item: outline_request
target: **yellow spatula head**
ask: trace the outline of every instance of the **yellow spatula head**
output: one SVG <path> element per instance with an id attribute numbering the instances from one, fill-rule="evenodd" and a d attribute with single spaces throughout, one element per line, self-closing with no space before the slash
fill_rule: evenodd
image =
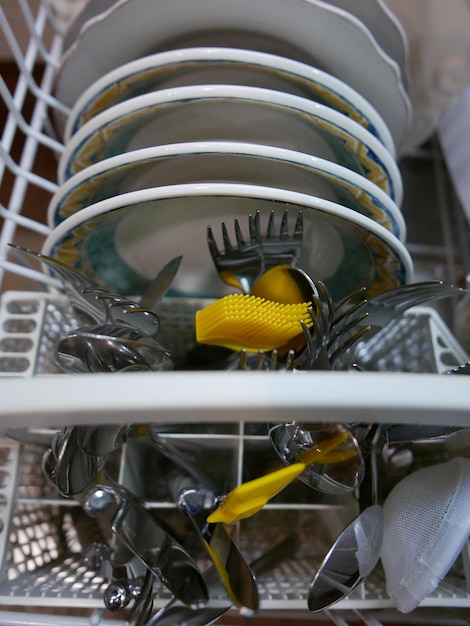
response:
<path id="1" fill-rule="evenodd" d="M 302 457 L 301 461 L 275 471 L 237 486 L 227 494 L 219 506 L 206 520 L 210 523 L 216 522 L 231 523 L 252 516 L 261 510 L 267 502 L 282 490 L 304 471 L 307 466 L 312 463 L 328 463 L 344 461 L 348 451 L 334 451 L 338 446 L 346 440 L 348 433 L 341 433 L 326 442 L 306 452 Z"/>
<path id="2" fill-rule="evenodd" d="M 277 349 L 302 333 L 301 319 L 308 328 L 313 324 L 308 309 L 311 303 L 284 304 L 247 294 L 231 294 L 220 299 L 196 313 L 195 319 L 196 333 L 196 338 L 199 343 L 217 345 L 238 351 L 244 349 L 248 351 L 267 350 Z"/>

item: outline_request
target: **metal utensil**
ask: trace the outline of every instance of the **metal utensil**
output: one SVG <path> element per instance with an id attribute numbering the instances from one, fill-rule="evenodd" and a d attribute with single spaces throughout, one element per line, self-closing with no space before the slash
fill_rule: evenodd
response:
<path id="1" fill-rule="evenodd" d="M 162 300 L 168 291 L 179 269 L 183 256 L 180 255 L 168 262 L 158 273 L 156 277 L 148 286 L 140 298 L 140 306 L 151 311 L 155 311 Z"/>
<path id="2" fill-rule="evenodd" d="M 275 214 L 272 210 L 268 221 L 265 235 L 261 234 L 260 211 L 256 211 L 254 219 L 256 227 L 260 233 L 264 264 L 265 271 L 275 266 L 282 265 L 296 265 L 302 251 L 303 225 L 303 216 L 302 211 L 298 212 L 294 226 L 293 233 L 289 235 L 288 218 L 289 211 L 286 209 L 282 217 L 278 235 L 275 231 Z"/>
<path id="3" fill-rule="evenodd" d="M 218 522 L 231 523 L 250 517 L 260 511 L 265 504 L 305 471 L 311 465 L 317 465 L 324 466 L 342 462 L 356 456 L 356 450 L 341 445 L 351 436 L 346 430 L 337 432 L 333 437 L 322 437 L 322 441 L 317 441 L 316 445 L 302 451 L 298 456 L 298 461 L 284 467 L 238 485 L 222 498 L 218 508 L 207 517 L 208 522 Z"/>
<path id="4" fill-rule="evenodd" d="M 208 599 L 208 592 L 206 584 L 195 562 L 183 547 L 165 530 L 136 497 L 119 485 L 113 484 L 95 485 L 80 497 L 82 505 L 87 513 L 110 527 L 113 532 L 126 548 L 142 561 L 149 570 L 184 604 L 192 608 L 200 608 L 205 605 Z"/>
<path id="5" fill-rule="evenodd" d="M 361 512 L 340 534 L 324 558 L 309 587 L 308 598 L 308 606 L 311 611 L 320 611 L 325 609 L 351 594 L 366 577 L 373 571 L 379 560 L 384 534 L 384 519 L 382 507 L 378 504 L 378 445 L 381 434 L 381 426 L 370 429 L 368 440 L 370 447 L 369 467 L 371 484 L 366 486 L 367 492 L 365 498 L 373 502 L 365 507 Z"/>
<path id="6" fill-rule="evenodd" d="M 9 246 L 25 254 L 40 260 L 43 264 L 47 265 L 60 280 L 73 308 L 85 313 L 98 322 L 106 319 L 107 315 L 106 307 L 104 302 L 95 300 L 94 295 L 83 293 L 84 289 L 97 286 L 94 283 L 79 272 L 71 268 L 58 260 L 25 247 L 10 243 Z"/>
<path id="7" fill-rule="evenodd" d="M 316 463 L 309 464 L 303 473 L 299 474 L 298 479 L 309 487 L 324 493 L 339 495 L 352 492 L 362 481 L 364 474 L 364 460 L 359 443 L 352 433 L 346 426 L 338 424 L 298 424 L 294 421 L 287 423 L 282 423 L 271 427 L 268 434 L 272 445 L 282 462 L 286 465 L 297 463 L 307 451 L 314 450 L 343 435 L 344 439 L 337 449 L 339 453 L 344 452 L 348 453 L 343 461 Z"/>
<path id="8" fill-rule="evenodd" d="M 177 599 L 172 599 L 169 603 L 154 615 L 149 621 L 147 626 L 174 626 L 179 623 L 188 626 L 210 626 L 233 606 L 229 603 L 215 601 L 212 606 L 210 599 L 207 606 L 199 610 L 193 610 L 183 606 Z M 284 559 L 292 555 L 295 547 L 296 535 L 288 535 L 285 539 L 275 545 L 267 552 L 250 564 L 250 568 L 257 578 L 274 567 Z M 211 566 L 203 574 L 210 591 L 218 587 L 218 577 L 215 567 Z"/>
<path id="9" fill-rule="evenodd" d="M 460 365 L 445 372 L 446 375 L 470 375 L 470 361 L 468 362 Z"/>
<path id="10" fill-rule="evenodd" d="M 113 323 L 82 327 L 60 339 L 55 344 L 54 353 L 56 362 L 64 371 L 75 373 L 102 372 L 114 372 L 123 370 L 131 366 L 139 366 L 145 369 L 156 371 L 168 370 L 173 368 L 172 355 L 154 339 L 137 328 Z"/>
<path id="11" fill-rule="evenodd" d="M 396 317 L 402 314 L 409 308 L 427 303 L 441 298 L 458 296 L 470 293 L 469 289 L 462 288 L 440 281 L 424 281 L 422 282 L 410 283 L 384 292 L 369 299 L 364 303 L 353 304 L 353 298 L 349 298 L 350 308 L 345 310 L 345 317 L 354 312 L 356 307 L 360 306 L 363 312 L 367 314 L 367 322 L 374 332 L 382 329 Z"/>
<path id="12" fill-rule="evenodd" d="M 190 520 L 209 558 L 216 570 L 232 604 L 238 608 L 242 614 L 251 615 L 259 609 L 259 596 L 255 578 L 253 573 L 235 544 L 230 537 L 222 524 L 207 522 L 208 515 L 218 506 L 218 498 L 212 493 L 202 487 L 193 487 L 185 486 L 177 494 L 175 499 L 179 508 L 184 511 Z"/>
<path id="13" fill-rule="evenodd" d="M 153 337 L 157 334 L 160 326 L 159 319 L 155 312 L 158 305 L 166 294 L 172 283 L 181 263 L 183 256 L 178 256 L 166 264 L 157 274 L 141 297 L 139 303 L 133 301 L 119 294 L 112 293 L 96 286 L 85 288 L 82 293 L 86 295 L 92 294 L 96 299 L 104 302 L 107 312 L 107 321 L 136 327 L 143 332 Z"/>
<path id="14" fill-rule="evenodd" d="M 178 270 L 182 257 L 178 256 L 167 263 L 152 281 L 143 295 L 139 304 L 122 295 L 113 293 L 100 287 L 81 273 L 58 260 L 51 257 L 21 246 L 13 244 L 7 244 L 11 247 L 37 259 L 49 267 L 60 280 L 72 306 L 76 309 L 84 312 L 97 322 L 110 322 L 130 324 L 150 335 L 155 335 L 159 327 L 159 320 L 152 309 L 157 306 L 168 290 Z"/>
<path id="15" fill-rule="evenodd" d="M 147 620 L 150 608 L 153 583 L 155 579 L 154 575 L 147 569 L 139 558 L 119 544 L 113 551 L 108 544 L 101 542 L 91 542 L 84 551 L 83 562 L 88 569 L 98 572 L 109 582 L 103 593 L 103 598 L 106 609 L 112 612 L 121 611 L 134 599 L 135 603 L 131 613 L 135 616 L 134 620 L 130 618 L 126 621 L 135 626 L 142 618 L 143 613 L 147 615 Z"/>
<path id="16" fill-rule="evenodd" d="M 245 242 L 238 219 L 234 218 L 236 245 L 232 244 L 225 222 L 221 222 L 223 244 L 224 248 L 219 250 L 211 226 L 207 230 L 207 242 L 212 259 L 221 279 L 226 283 L 241 290 L 245 293 L 250 293 L 253 285 L 264 271 L 264 261 L 260 235 L 254 219 L 250 214 L 249 219 L 249 228 L 250 240 Z"/>
<path id="17" fill-rule="evenodd" d="M 59 491 L 63 495 L 67 497 L 76 495 L 83 492 L 93 483 L 104 464 L 104 459 L 100 457 L 92 457 L 86 454 L 80 449 L 77 439 L 77 431 L 75 427 L 66 427 L 55 435 L 49 449 L 44 453 L 42 461 L 42 469 L 45 476 Z"/>

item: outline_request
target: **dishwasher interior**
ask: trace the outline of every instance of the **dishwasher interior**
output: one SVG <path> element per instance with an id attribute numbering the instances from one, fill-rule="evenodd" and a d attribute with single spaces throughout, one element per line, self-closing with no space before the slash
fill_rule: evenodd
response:
<path id="1" fill-rule="evenodd" d="M 18 3 L 32 37 L 23 51 L 2 13 L 2 29 L 18 64 L 18 78 L 1 80 L 3 130 L 1 167 L 0 320 L 1 507 L 0 512 L 0 624 L 125 624 L 129 612 L 104 610 L 103 595 L 110 580 L 84 556 L 91 544 L 113 542 L 108 529 L 84 513 L 79 499 L 62 497 L 41 472 L 44 452 L 61 426 L 118 421 L 137 425 L 153 424 L 159 436 L 200 465 L 225 491 L 279 466 L 268 436 L 268 424 L 293 418 L 329 423 L 382 422 L 436 424 L 463 428 L 455 436 L 386 445 L 378 459 L 379 494 L 382 500 L 409 472 L 469 455 L 468 426 L 470 404 L 464 376 L 440 376 L 470 359 L 465 348 L 456 337 L 453 328 L 464 298 L 449 298 L 411 309 L 371 340 L 363 340 L 358 349 L 371 373 L 315 372 L 297 376 L 276 372 L 230 372 L 222 378 L 213 371 L 170 373 L 166 390 L 155 386 L 149 374 L 98 375 L 97 382 L 62 374 L 52 356 L 55 339 L 80 325 L 58 281 L 7 248 L 10 241 L 38 250 L 49 231 L 45 218 L 48 200 L 56 189 L 54 168 L 61 148 L 51 125 L 47 110 L 58 105 L 51 92 L 62 40 L 48 1 L 34 7 L 24 0 Z M 323 612 L 308 612 L 307 597 L 311 580 L 336 537 L 359 514 L 359 493 L 337 496 L 313 491 L 297 480 L 272 499 L 257 515 L 228 525 L 233 540 L 255 569 L 261 609 L 251 618 L 228 606 L 215 624 L 276 623 L 371 624 L 468 624 L 470 609 L 470 557 L 468 544 L 435 590 L 410 615 L 398 612 L 386 591 L 381 562 L 352 593 Z M 470 229 L 451 182 L 436 136 L 399 159 L 404 185 L 403 213 L 407 226 L 407 246 L 415 265 L 415 280 L 443 280 L 463 287 L 470 272 Z M 110 455 L 107 468 L 113 479 L 144 501 L 146 510 L 172 530 L 204 570 L 208 560 L 189 520 L 175 504 L 164 457 L 143 437 L 131 437 Z M 166 298 L 159 309 L 163 342 L 175 354 L 194 348 L 194 315 L 201 301 Z M 154 583 L 153 607 L 160 610 L 173 599 L 165 584 Z M 212 601 L 223 609 L 227 602 L 223 593 Z M 345 398 L 341 401 L 328 395 L 335 391 Z"/>

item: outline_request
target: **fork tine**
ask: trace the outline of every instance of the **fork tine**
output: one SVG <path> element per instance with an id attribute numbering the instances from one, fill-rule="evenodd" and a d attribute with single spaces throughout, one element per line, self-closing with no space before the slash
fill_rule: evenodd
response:
<path id="1" fill-rule="evenodd" d="M 280 239 L 287 239 L 289 238 L 288 227 L 288 209 L 285 209 L 284 213 L 282 217 L 280 231 Z"/>
<path id="2" fill-rule="evenodd" d="M 321 280 L 316 282 L 319 294 L 326 302 L 327 310 L 328 327 L 331 327 L 334 319 L 334 315 L 335 309 L 333 301 L 330 295 L 329 291 L 326 286 Z"/>
<path id="3" fill-rule="evenodd" d="M 274 237 L 275 228 L 274 219 L 274 211 L 272 210 L 269 217 L 266 233 L 266 239 L 273 239 Z M 258 212 L 258 227 L 260 231 L 259 218 L 259 210 Z"/>
<path id="4" fill-rule="evenodd" d="M 222 221 L 221 224 L 222 236 L 223 242 L 223 246 L 224 250 L 230 250 L 232 247 L 232 243 L 230 239 L 226 225 L 224 221 Z"/>
<path id="5" fill-rule="evenodd" d="M 361 296 L 365 299 L 365 295 L 366 287 L 362 286 L 345 296 L 339 301 L 336 303 L 335 308 L 337 312 L 347 304 L 350 303 L 355 299 Z"/>
<path id="6" fill-rule="evenodd" d="M 293 371 L 295 368 L 295 351 L 292 349 L 290 349 L 287 355 L 285 369 L 288 371 Z"/>
<path id="7" fill-rule="evenodd" d="M 296 221 L 294 229 L 294 238 L 297 240 L 302 241 L 303 235 L 303 214 L 301 210 L 300 210 L 297 215 Z"/>
<path id="8" fill-rule="evenodd" d="M 417 294 L 413 297 L 409 297 L 406 301 L 397 304 L 396 303 L 394 307 L 398 313 L 403 312 L 409 308 L 430 302 L 430 301 L 435 300 L 453 295 L 460 295 L 460 288 L 450 289 L 445 289 L 439 290 L 439 293 L 425 292 L 421 294 Z"/>
<path id="9" fill-rule="evenodd" d="M 423 292 L 429 290 L 433 291 L 444 287 L 445 283 L 439 280 L 433 281 L 425 281 L 417 283 L 409 283 L 386 291 L 375 296 L 374 295 L 373 301 L 379 303 L 387 302 L 391 304 L 397 301 L 401 302 L 403 298 L 407 297 L 418 292 Z"/>
<path id="10" fill-rule="evenodd" d="M 361 301 L 354 304 L 341 314 L 334 318 L 332 325 L 332 328 L 336 328 L 344 322 L 353 315 L 355 315 L 363 308 L 369 303 L 365 299 Z"/>
<path id="11" fill-rule="evenodd" d="M 405 290 L 394 293 L 389 293 L 387 298 L 387 292 L 376 297 L 374 297 L 374 301 L 390 306 L 396 307 L 403 303 L 413 301 L 418 298 L 422 298 L 441 297 L 441 294 L 444 295 L 463 293 L 465 291 L 458 287 L 451 285 L 447 285 L 443 283 L 431 285 L 423 285 L 412 290 Z"/>
<path id="12" fill-rule="evenodd" d="M 216 258 L 218 257 L 220 253 L 215 239 L 213 233 L 211 226 L 207 226 L 207 241 L 209 249 L 211 256 L 215 263 Z"/>
<path id="13" fill-rule="evenodd" d="M 330 349 L 333 345 L 341 336 L 345 336 L 347 333 L 360 324 L 368 317 L 368 313 L 366 312 L 355 317 L 347 323 L 340 329 L 336 331 L 330 336 L 328 338 L 328 349 Z"/>
<path id="14" fill-rule="evenodd" d="M 262 245 L 259 227 L 256 220 L 256 215 L 254 218 L 250 213 L 249 218 L 249 230 L 251 242 L 257 245 Z"/>
<path id="15" fill-rule="evenodd" d="M 368 332 L 370 331 L 371 327 L 369 326 L 363 326 L 354 334 L 347 339 L 331 353 L 328 353 L 328 357 L 331 365 L 333 366 L 344 353 L 356 343 L 362 337 Z"/>
<path id="16" fill-rule="evenodd" d="M 239 248 L 245 245 L 245 243 L 241 229 L 238 219 L 239 218 L 234 218 L 234 224 L 235 234 L 237 245 Z M 229 240 L 229 246 L 231 245 Z M 225 244 L 225 239 L 224 242 Z"/>

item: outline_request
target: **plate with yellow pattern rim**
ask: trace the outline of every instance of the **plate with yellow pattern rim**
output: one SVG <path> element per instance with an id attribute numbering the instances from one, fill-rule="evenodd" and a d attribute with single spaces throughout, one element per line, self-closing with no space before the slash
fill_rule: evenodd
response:
<path id="1" fill-rule="evenodd" d="M 56 77 L 54 95 L 65 104 L 72 107 L 84 91 L 102 75 L 132 60 L 165 50 L 201 46 L 221 46 L 259 50 L 298 60 L 320 68 L 342 80 L 363 96 L 381 115 L 393 136 L 398 152 L 411 122 L 412 110 L 397 63 L 386 54 L 364 23 L 350 13 L 320 0 L 290 0 L 287 11 L 284 0 L 166 0 L 119 0 L 109 9 L 86 22 L 74 42 L 62 57 Z"/>
<path id="2" fill-rule="evenodd" d="M 103 287 L 128 295 L 140 295 L 160 269 L 175 255 L 184 255 L 169 295 L 177 296 L 211 298 L 224 296 L 232 290 L 218 277 L 207 246 L 207 226 L 211 225 L 221 247 L 220 222 L 224 221 L 230 230 L 233 226 L 233 218 L 237 217 L 243 232 L 248 238 L 248 216 L 260 211 L 262 233 L 272 211 L 279 222 L 287 208 L 291 229 L 299 210 L 303 212 L 303 247 L 298 264 L 315 279 L 324 281 L 336 301 L 358 288 L 364 286 L 369 297 L 412 280 L 413 268 L 412 260 L 403 243 L 375 221 L 336 203 L 309 195 L 271 187 L 226 183 L 197 183 L 151 188 L 114 196 L 82 210 L 68 218 L 53 230 L 44 243 L 42 253 L 53 257 L 80 271 Z"/>
<path id="3" fill-rule="evenodd" d="M 82 170 L 65 182 L 52 197 L 48 211 L 48 222 L 52 229 L 72 214 L 109 197 L 151 187 L 197 182 L 238 182 L 282 188 L 320 197 L 335 202 L 369 217 L 386 228 L 404 242 L 406 235 L 406 224 L 400 209 L 390 197 L 376 185 L 364 177 L 333 162 L 303 153 L 271 146 L 236 142 L 185 142 L 141 149 L 108 158 Z"/>
<path id="4" fill-rule="evenodd" d="M 68 142 L 59 162 L 58 177 L 60 184 L 84 168 L 111 156 L 146 147 L 188 141 L 241 141 L 282 147 L 308 153 L 340 164 L 364 176 L 382 188 L 400 207 L 403 190 L 400 172 L 394 159 L 380 141 L 364 128 L 346 116 L 326 106 L 301 97 L 269 89 L 236 85 L 195 85 L 157 91 L 130 99 L 107 109 L 86 123 Z"/>
<path id="5" fill-rule="evenodd" d="M 111 71 L 92 84 L 79 98 L 68 117 L 64 135 L 65 143 L 85 123 L 104 110 L 125 100 L 160 89 L 199 84 L 237 84 L 274 89 L 305 97 L 329 106 L 346 115 L 364 127 L 380 140 L 395 158 L 395 146 L 390 131 L 377 111 L 358 93 L 342 81 L 322 70 L 295 60 L 257 51 L 228 48 L 187 48 L 167 51 L 135 60 Z"/>

